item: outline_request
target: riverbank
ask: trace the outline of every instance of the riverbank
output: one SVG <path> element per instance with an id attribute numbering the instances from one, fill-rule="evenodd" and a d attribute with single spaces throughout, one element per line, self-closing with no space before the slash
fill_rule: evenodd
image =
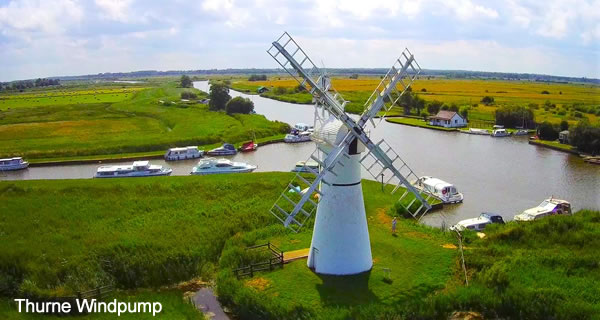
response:
<path id="1" fill-rule="evenodd" d="M 30 163 L 30 167 L 39 167 L 59 165 L 70 165 L 96 163 L 107 163 L 128 161 L 154 159 L 160 159 L 164 158 L 165 150 L 155 151 L 135 153 L 89 156 L 58 158 L 34 159 L 27 159 Z M 284 135 L 280 134 L 275 136 L 258 139 L 254 141 L 260 145 L 258 147 L 275 143 L 282 143 Z M 199 146 L 199 149 L 206 151 L 220 146 L 222 144 L 210 144 L 212 145 Z M 233 144 L 238 148 L 241 147 L 242 143 Z"/>
<path id="2" fill-rule="evenodd" d="M 570 145 L 566 144 L 563 144 L 557 141 L 550 141 L 535 139 L 537 140 L 530 139 L 528 142 L 529 144 L 543 147 L 562 152 L 569 153 L 575 155 L 580 156 L 580 154 L 575 148 Z"/>
<path id="3" fill-rule="evenodd" d="M 411 118 L 405 117 L 400 117 L 394 116 L 396 117 L 386 117 L 385 121 L 390 123 L 406 125 L 410 126 L 423 128 L 441 131 L 450 132 L 458 132 L 459 128 L 449 128 L 434 126 L 428 124 L 422 119 Z"/>

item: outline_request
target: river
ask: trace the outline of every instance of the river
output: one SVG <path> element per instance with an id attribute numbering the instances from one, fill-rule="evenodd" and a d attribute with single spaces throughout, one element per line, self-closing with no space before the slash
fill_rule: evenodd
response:
<path id="1" fill-rule="evenodd" d="M 523 210 L 537 205 L 545 198 L 552 196 L 570 201 L 575 210 L 583 208 L 600 209 L 600 166 L 584 163 L 579 157 L 553 150 L 527 144 L 527 137 L 494 138 L 483 136 L 444 132 L 388 123 L 384 121 L 370 131 L 371 138 L 377 142 L 383 137 L 419 176 L 425 175 L 437 177 L 453 184 L 465 195 L 463 204 L 448 205 L 442 210 L 427 215 L 423 220 L 429 225 L 452 224 L 463 219 L 477 216 L 480 212 L 487 211 L 502 214 L 507 220 Z M 256 152 L 239 154 L 231 158 L 235 161 L 242 161 L 258 165 L 257 171 L 289 171 L 297 161 L 306 159 L 316 147 L 312 142 L 297 144 L 287 144 L 281 143 L 262 146 Z M 233 97 L 240 96 L 250 98 L 255 103 L 255 111 L 271 120 L 277 120 L 293 124 L 300 122 L 313 124 L 313 106 L 286 103 L 243 93 L 231 91 Z M 92 177 L 99 164 L 84 164 L 47 167 L 33 167 L 23 171 L 0 173 L 0 179 L 9 180 L 34 179 L 71 179 Z M 154 159 L 152 163 L 170 166 L 173 170 L 173 175 L 188 175 L 197 160 L 170 162 Z M 196 88 L 208 92 L 208 81 L 193 82 Z M 363 178 L 372 178 L 368 173 L 363 172 Z M 119 164 L 131 164 L 130 160 Z"/>

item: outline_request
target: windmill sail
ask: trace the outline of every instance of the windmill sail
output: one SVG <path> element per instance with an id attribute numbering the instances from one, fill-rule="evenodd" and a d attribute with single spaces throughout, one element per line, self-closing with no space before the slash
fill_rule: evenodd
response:
<path id="1" fill-rule="evenodd" d="M 286 31 L 280 38 L 273 42 L 272 46 L 267 52 L 293 77 L 314 96 L 316 104 L 321 106 L 340 121 L 348 128 L 348 132 L 338 144 L 320 160 L 312 156 L 323 168 L 311 183 L 299 174 L 295 178 L 310 186 L 298 192 L 300 199 L 295 201 L 286 195 L 285 190 L 274 205 L 271 211 L 285 226 L 297 231 L 312 214 L 317 206 L 310 198 L 314 192 L 318 190 L 319 185 L 327 171 L 336 174 L 333 170 L 338 162 L 339 157 L 343 156 L 347 147 L 357 138 L 369 151 L 361 161 L 364 167 L 363 161 L 369 157 L 374 160 L 368 171 L 373 175 L 375 171 L 371 171 L 374 167 L 379 166 L 382 174 L 389 171 L 389 175 L 398 181 L 394 191 L 402 187 L 406 190 L 401 197 L 402 201 L 409 193 L 414 195 L 414 200 L 404 207 L 413 217 L 417 217 L 431 208 L 427 200 L 423 198 L 417 189 L 413 187 L 409 180 L 412 176 L 416 176 L 399 156 L 386 143 L 386 151 L 381 148 L 382 142 L 375 144 L 368 136 L 364 129 L 366 121 L 372 120 L 385 105 L 386 96 L 393 105 L 407 89 L 420 69 L 407 49 L 401 57 L 385 76 L 376 90 L 367 101 L 370 107 L 364 112 L 358 123 L 349 117 L 344 111 L 347 102 L 332 87 L 328 77 L 318 68 Z M 288 206 L 293 205 L 293 210 L 287 210 L 279 204 L 286 201 Z M 399 169 L 394 166 L 398 159 L 403 164 Z M 403 88 L 402 92 L 398 92 L 396 87 L 399 83 Z M 290 184 L 293 190 L 298 190 L 299 186 Z M 408 168 L 409 172 L 403 175 L 401 170 Z M 295 218 L 300 212 L 304 216 L 300 219 Z M 409 67 L 413 70 L 414 77 L 409 74 Z M 305 205 L 312 208 L 306 210 Z M 417 207 L 412 206 L 418 201 Z M 413 67 L 413 61 L 417 67 Z"/>

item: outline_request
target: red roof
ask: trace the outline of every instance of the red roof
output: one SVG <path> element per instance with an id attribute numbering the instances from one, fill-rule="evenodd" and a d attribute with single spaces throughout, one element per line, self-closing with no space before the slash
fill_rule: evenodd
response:
<path id="1" fill-rule="evenodd" d="M 429 118 L 432 119 L 447 120 L 451 120 L 457 113 L 453 111 L 441 110 L 443 111 L 439 111 L 435 116 Z"/>

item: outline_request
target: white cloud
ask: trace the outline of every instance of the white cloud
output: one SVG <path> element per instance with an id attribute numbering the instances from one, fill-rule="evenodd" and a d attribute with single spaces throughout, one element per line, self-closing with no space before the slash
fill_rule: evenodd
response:
<path id="1" fill-rule="evenodd" d="M 453 10 L 453 11 L 459 19 L 464 20 L 482 17 L 492 19 L 496 19 L 498 16 L 498 12 L 494 9 L 486 7 L 482 5 L 475 4 L 470 0 L 450 0 L 446 1 L 442 0 L 438 5 L 446 6 Z"/>
<path id="2" fill-rule="evenodd" d="M 95 0 L 95 4 L 102 10 L 103 16 L 108 19 L 123 22 L 129 21 L 131 17 L 131 13 L 129 12 L 129 8 L 133 1 L 134 0 Z"/>
<path id="3" fill-rule="evenodd" d="M 0 8 L 0 29 L 4 34 L 8 34 L 13 31 L 20 32 L 42 32 L 52 34 L 61 33 L 65 31 L 69 25 L 80 22 L 84 15 L 83 10 L 77 1 L 71 0 L 39 1 L 34 1 L 11 1 L 5 6 Z"/>

